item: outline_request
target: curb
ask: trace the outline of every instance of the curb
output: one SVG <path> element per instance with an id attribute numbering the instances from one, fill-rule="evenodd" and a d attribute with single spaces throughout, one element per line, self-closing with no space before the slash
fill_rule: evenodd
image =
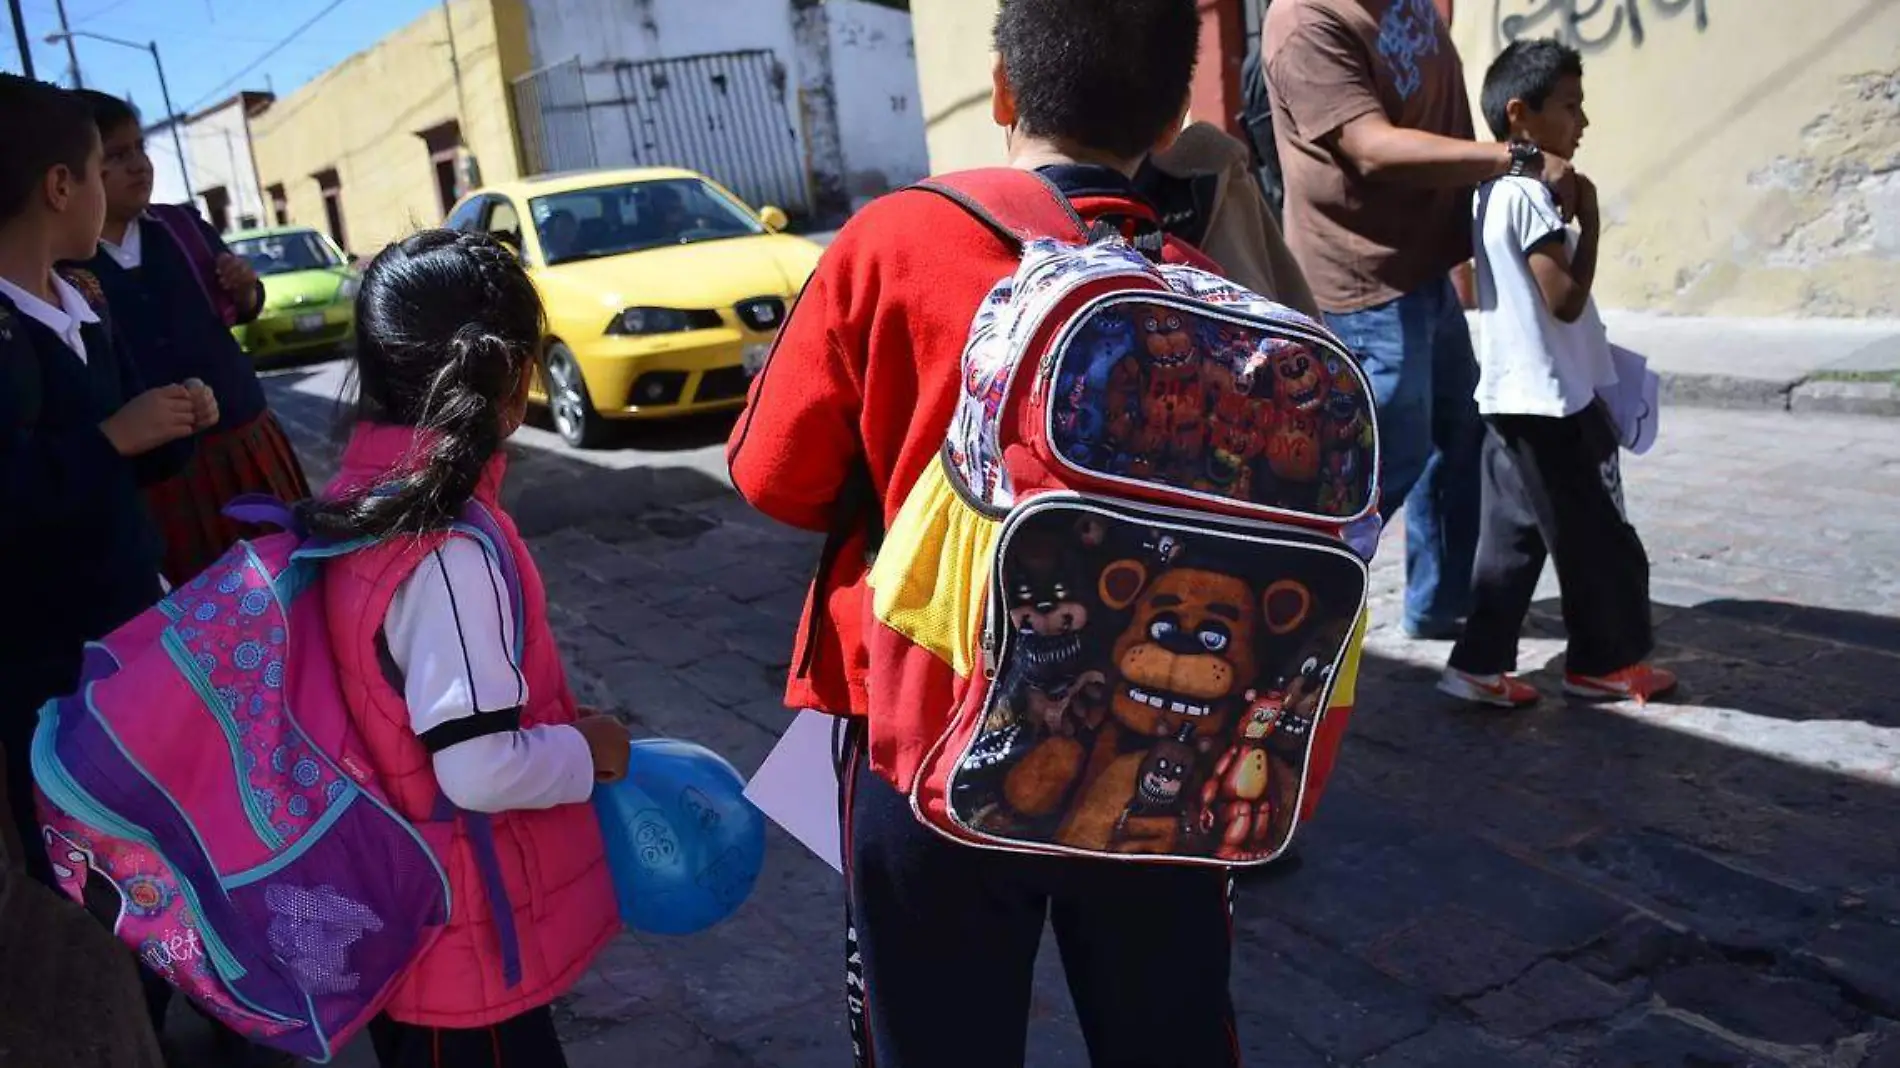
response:
<path id="1" fill-rule="evenodd" d="M 1867 381 L 1844 381 L 1804 378 L 1782 380 L 1658 370 L 1661 381 L 1659 399 L 1666 405 L 1700 408 L 1785 411 L 1800 414 L 1840 414 L 1900 418 L 1900 387 L 1891 382 Z"/>

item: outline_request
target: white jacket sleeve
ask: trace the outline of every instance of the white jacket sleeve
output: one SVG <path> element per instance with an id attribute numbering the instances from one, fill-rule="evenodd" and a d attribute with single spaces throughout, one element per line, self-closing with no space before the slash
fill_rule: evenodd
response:
<path id="1" fill-rule="evenodd" d="M 484 812 L 546 808 L 588 800 L 594 784 L 592 753 L 580 731 L 566 725 L 520 728 L 520 716 L 529 699 L 528 685 L 514 655 L 515 619 L 507 588 L 494 561 L 478 542 L 457 536 L 432 553 L 397 590 L 383 624 L 390 655 L 401 674 L 412 728 L 432 754 L 433 769 L 446 796 L 461 808 Z"/>

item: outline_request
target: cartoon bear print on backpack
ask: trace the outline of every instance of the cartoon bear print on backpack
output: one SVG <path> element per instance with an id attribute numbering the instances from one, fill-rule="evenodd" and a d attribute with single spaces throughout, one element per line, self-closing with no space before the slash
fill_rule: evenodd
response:
<path id="1" fill-rule="evenodd" d="M 1107 851 L 1113 848 L 1117 825 L 1139 795 L 1142 766 L 1157 739 L 1189 741 L 1201 758 L 1225 729 L 1256 670 L 1256 643 L 1262 612 L 1245 580 L 1215 571 L 1192 568 L 1169 569 L 1151 582 L 1149 568 L 1137 560 L 1120 560 L 1102 575 L 1099 594 L 1111 609 L 1137 608 L 1113 648 L 1110 711 L 1082 766 L 1074 769 L 1067 783 L 1044 766 L 1045 803 L 1051 806 L 1074 789 L 1073 800 L 1055 841 L 1072 848 Z M 1176 836 L 1157 832 L 1153 837 L 1120 843 L 1120 852 L 1170 852 L 1176 844 Z"/>
<path id="2" fill-rule="evenodd" d="M 1199 352 L 1191 328 L 1179 310 L 1158 306 L 1134 309 L 1137 338 L 1147 354 L 1142 408 L 1142 424 L 1133 444 L 1136 462 L 1133 474 L 1142 475 L 1178 470 L 1191 472 L 1204 450 L 1206 437 L 1204 390 L 1201 381 Z"/>
<path id="3" fill-rule="evenodd" d="M 1125 808 L 1113 832 L 1111 847 L 1118 852 L 1168 852 L 1177 848 L 1183 838 L 1196 832 L 1188 808 L 1198 787 L 1200 753 L 1193 741 L 1194 728 L 1189 724 L 1173 737 L 1162 739 L 1151 745 L 1139 769 L 1135 796 Z"/>

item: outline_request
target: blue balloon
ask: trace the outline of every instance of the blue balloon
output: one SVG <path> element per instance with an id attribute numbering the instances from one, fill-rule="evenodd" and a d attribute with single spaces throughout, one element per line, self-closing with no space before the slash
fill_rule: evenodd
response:
<path id="1" fill-rule="evenodd" d="M 730 916 L 750 895 L 763 862 L 765 829 L 763 816 L 743 794 L 745 781 L 731 764 L 708 749 L 678 740 L 658 738 L 633 741 L 629 774 L 619 782 L 596 788 L 594 798 L 622 920 L 634 929 L 657 934 L 689 934 L 706 929 Z"/>

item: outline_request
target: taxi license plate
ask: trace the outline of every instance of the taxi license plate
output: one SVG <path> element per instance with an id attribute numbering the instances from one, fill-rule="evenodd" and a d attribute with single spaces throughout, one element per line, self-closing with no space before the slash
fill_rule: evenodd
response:
<path id="1" fill-rule="evenodd" d="M 747 377 L 755 377 L 763 368 L 771 348 L 770 344 L 747 344 L 742 351 L 742 363 L 744 371 Z"/>
<path id="2" fill-rule="evenodd" d="M 326 324 L 325 314 L 320 313 L 298 315 L 294 320 L 294 329 L 300 332 L 313 332 L 323 329 Z"/>

